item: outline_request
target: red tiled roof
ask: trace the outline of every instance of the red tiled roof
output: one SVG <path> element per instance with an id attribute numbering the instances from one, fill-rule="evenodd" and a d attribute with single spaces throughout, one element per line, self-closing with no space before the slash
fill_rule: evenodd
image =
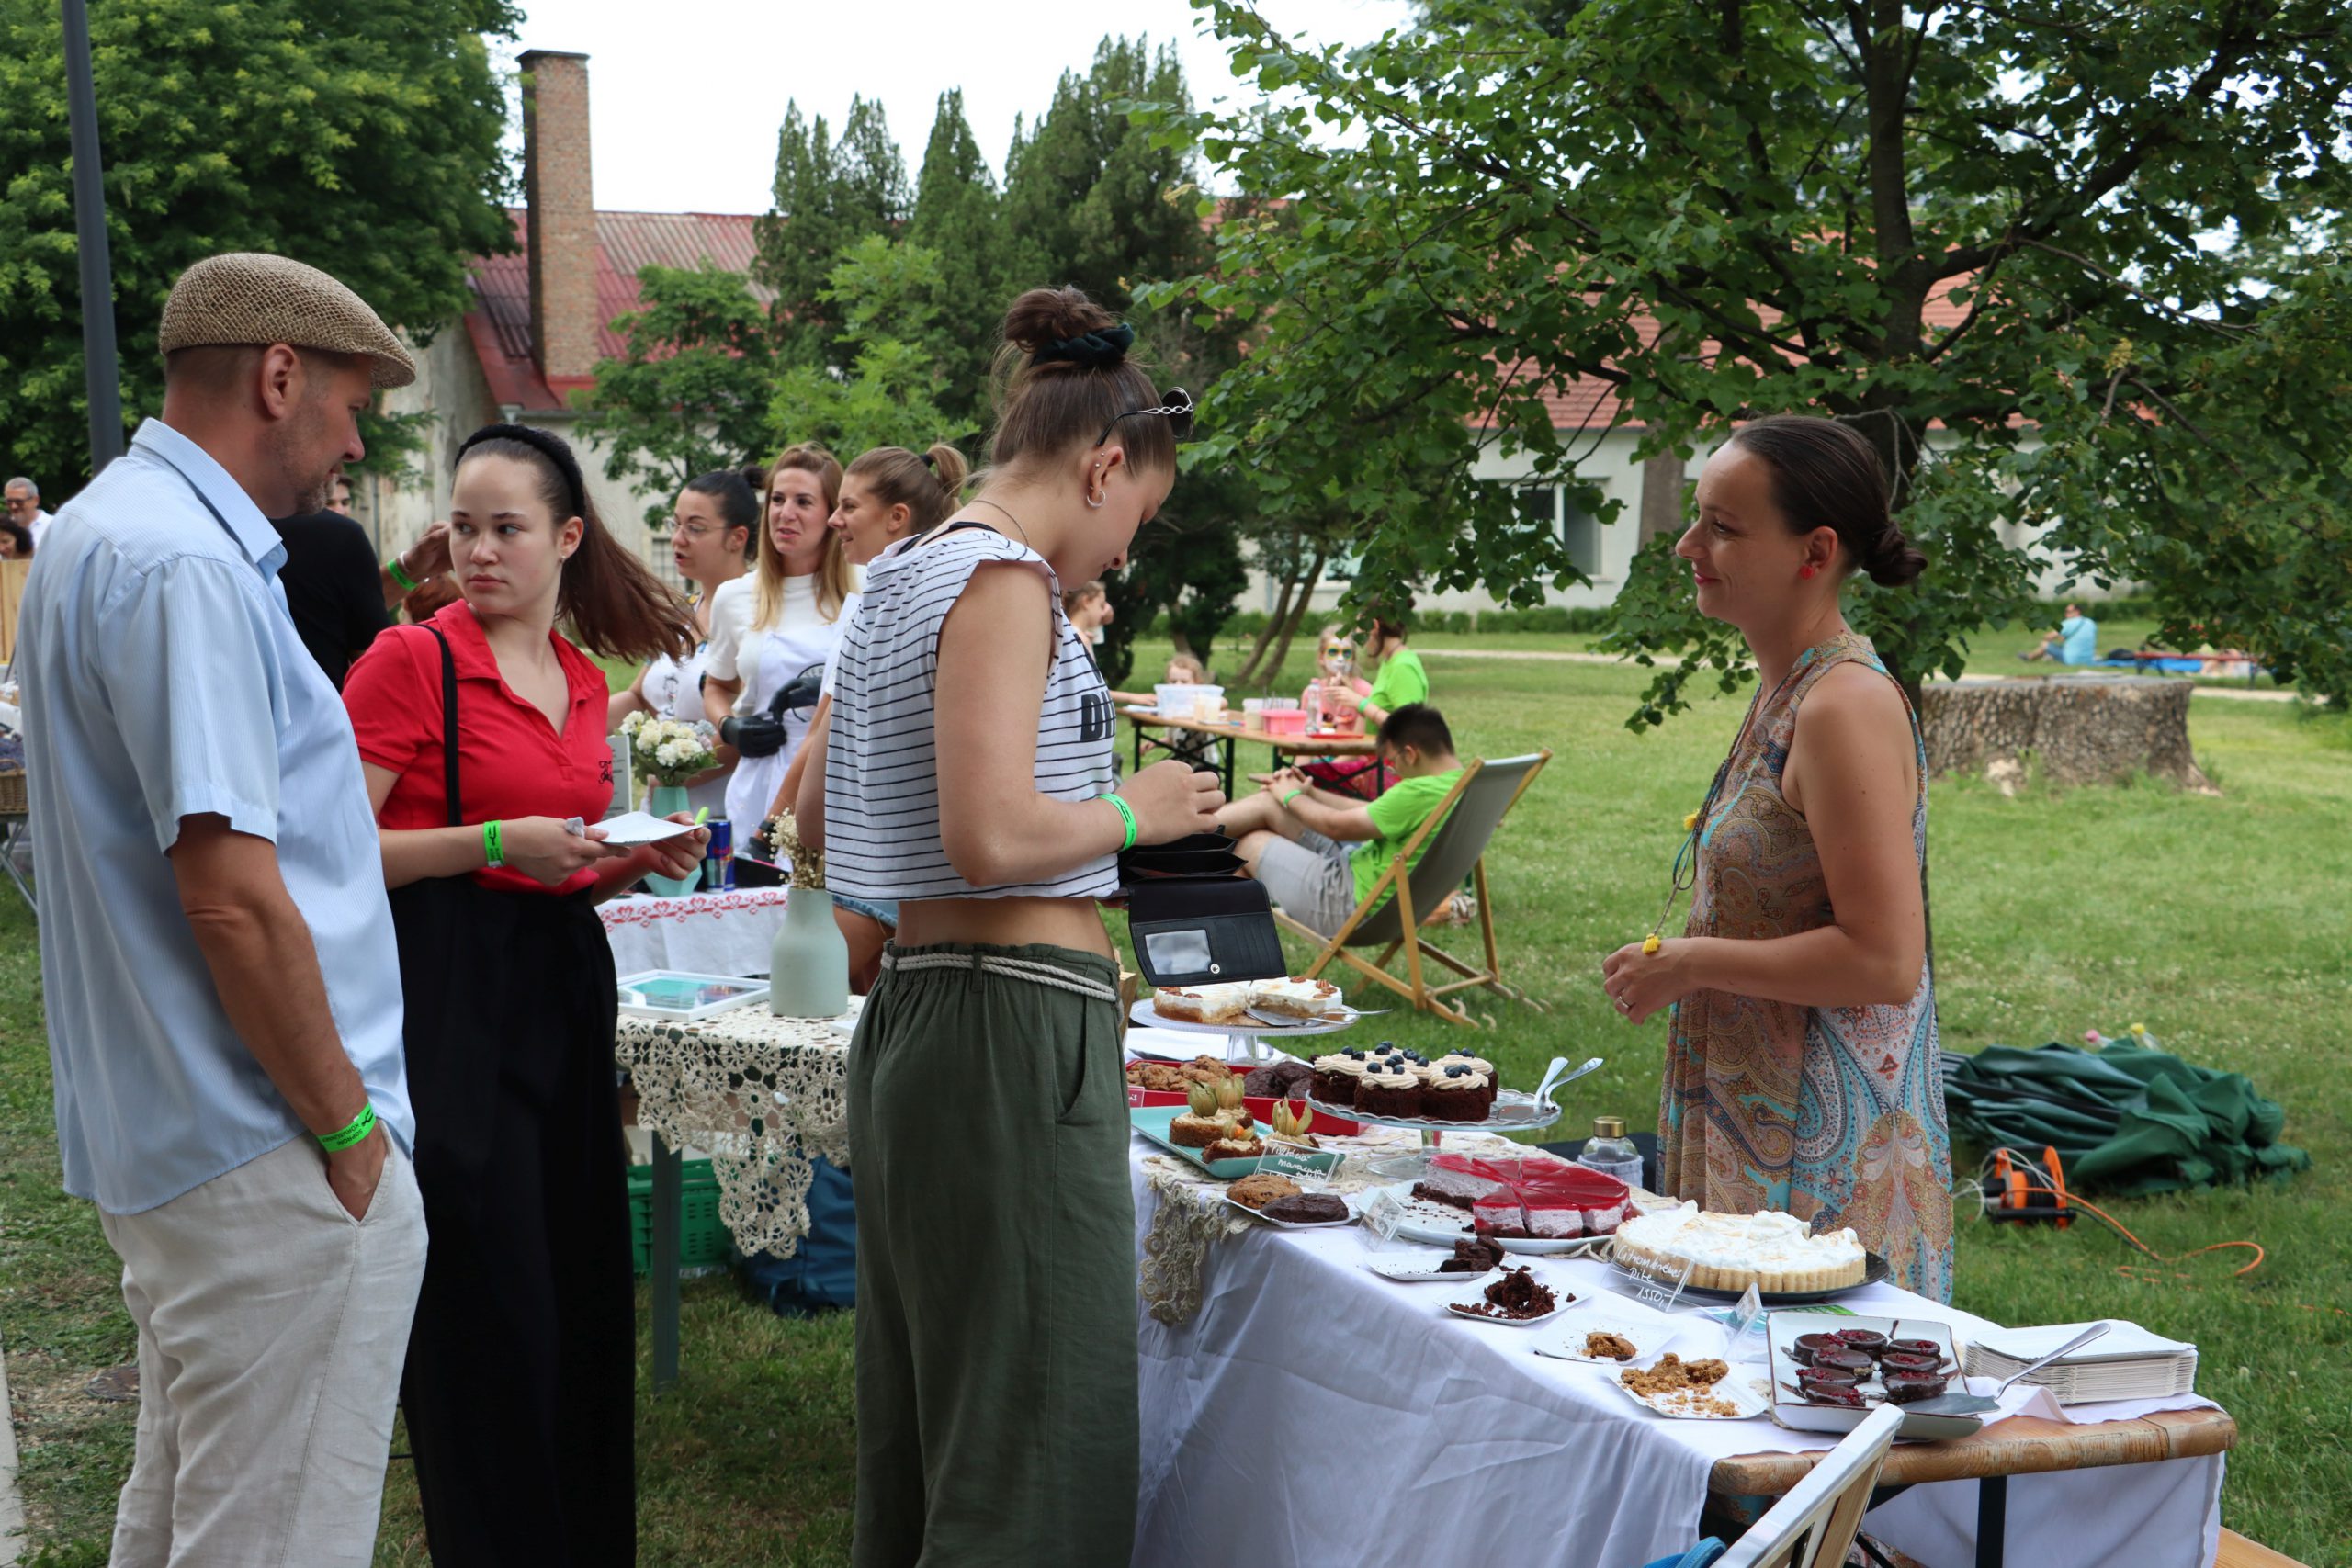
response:
<path id="1" fill-rule="evenodd" d="M 1543 394 L 1555 429 L 1589 429 L 1613 425 L 1620 418 L 1620 401 L 1614 383 L 1600 378 L 1579 376 L 1558 387 L 1548 389 Z M 1966 316 L 1969 307 L 1952 302 L 1951 294 L 1972 281 L 1967 276 L 1937 283 L 1923 306 L 1923 325 L 1930 337 L 1958 326 Z M 1653 317 L 1644 314 L 1634 317 L 1634 325 L 1645 347 L 1655 342 L 1659 327 Z M 1710 341 L 1702 351 L 1710 355 L 1719 352 L 1719 345 Z M 1770 311 L 1762 312 L 1768 327 L 1776 317 Z M 1627 429 L 1644 428 L 1637 423 L 1628 423 Z"/>
<path id="2" fill-rule="evenodd" d="M 627 344 L 610 322 L 639 308 L 639 269 L 650 265 L 684 269 L 707 264 L 729 271 L 748 272 L 755 254 L 752 215 L 601 211 L 597 212 L 597 349 L 603 356 L 620 357 Z M 464 322 L 495 402 L 537 412 L 564 407 L 571 392 L 587 384 L 587 378 L 558 378 L 553 384 L 538 370 L 531 332 L 526 212 L 521 208 L 508 208 L 519 247 L 514 254 L 476 259 L 469 277 L 478 300 Z"/>

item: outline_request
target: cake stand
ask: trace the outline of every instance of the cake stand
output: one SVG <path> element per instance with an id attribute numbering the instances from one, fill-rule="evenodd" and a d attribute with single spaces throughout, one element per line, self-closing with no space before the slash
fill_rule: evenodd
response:
<path id="1" fill-rule="evenodd" d="M 1221 1039 L 1225 1042 L 1225 1061 L 1263 1065 L 1274 1058 L 1266 1043 L 1329 1035 L 1351 1028 L 1361 1016 L 1356 1010 L 1343 1006 L 1339 1013 L 1282 1025 L 1253 1019 L 1233 1023 L 1204 1024 L 1171 1019 L 1156 1013 L 1148 998 L 1136 1000 L 1128 1016 L 1135 1026 Z"/>
<path id="2" fill-rule="evenodd" d="M 1317 1112 L 1363 1123 L 1421 1132 L 1420 1148 L 1371 1162 L 1369 1168 L 1376 1175 L 1392 1179 L 1418 1179 L 1429 1170 L 1446 1134 L 1535 1132 L 1553 1125 L 1564 1112 L 1552 1098 L 1565 1085 L 1600 1068 L 1604 1059 L 1592 1057 L 1573 1072 L 1566 1072 L 1566 1058 L 1554 1058 L 1535 1092 L 1500 1090 L 1487 1119 L 1474 1122 L 1382 1115 L 1320 1100 L 1309 1091 L 1307 1101 Z"/>

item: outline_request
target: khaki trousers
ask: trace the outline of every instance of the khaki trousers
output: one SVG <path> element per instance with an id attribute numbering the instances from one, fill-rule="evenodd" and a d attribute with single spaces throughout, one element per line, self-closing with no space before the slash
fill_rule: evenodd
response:
<path id="1" fill-rule="evenodd" d="M 114 1568 L 365 1568 L 372 1560 L 398 1385 L 426 1248 L 423 1210 L 410 1160 L 394 1147 L 365 1219 L 354 1222 L 331 1191 L 316 1145 L 301 1137 L 146 1213 L 101 1216 L 106 1235 L 123 1262 L 122 1293 L 138 1328 L 141 1398 L 132 1472 L 119 1498 L 111 1561 Z"/>

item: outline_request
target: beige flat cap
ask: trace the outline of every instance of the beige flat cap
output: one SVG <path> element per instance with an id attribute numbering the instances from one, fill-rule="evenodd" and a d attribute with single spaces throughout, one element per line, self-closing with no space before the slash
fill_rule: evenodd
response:
<path id="1" fill-rule="evenodd" d="M 415 364 L 394 333 L 356 293 L 327 273 L 288 258 L 262 253 L 227 253 L 209 257 L 189 266 L 175 283 L 162 315 L 158 346 L 165 355 L 185 347 L 285 344 L 296 347 L 369 356 L 373 362 L 372 384 L 379 389 L 402 387 L 415 380 Z"/>

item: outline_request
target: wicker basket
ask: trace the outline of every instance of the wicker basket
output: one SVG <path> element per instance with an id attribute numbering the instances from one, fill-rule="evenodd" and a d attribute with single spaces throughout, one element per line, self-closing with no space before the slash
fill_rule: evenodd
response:
<path id="1" fill-rule="evenodd" d="M 27 774 L 22 768 L 0 772 L 0 817 L 24 815 L 28 811 Z"/>

